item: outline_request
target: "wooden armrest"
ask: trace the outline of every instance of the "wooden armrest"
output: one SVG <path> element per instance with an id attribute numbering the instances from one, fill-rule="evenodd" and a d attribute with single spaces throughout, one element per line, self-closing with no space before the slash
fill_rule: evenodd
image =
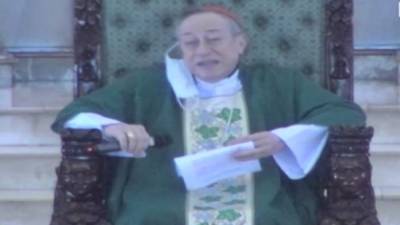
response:
<path id="1" fill-rule="evenodd" d="M 337 127 L 330 127 L 330 134 L 327 145 L 326 158 L 322 159 L 325 168 L 321 169 L 320 178 L 320 192 L 322 208 L 319 212 L 319 225 L 379 225 L 375 203 L 375 198 L 373 189 L 371 183 L 371 165 L 369 159 L 369 144 L 373 134 L 373 127 L 361 127 L 339 126 Z"/>
<path id="2" fill-rule="evenodd" d="M 96 151 L 96 145 L 102 141 L 102 135 L 100 131 L 96 130 L 77 130 L 69 129 L 61 132 L 62 146 L 62 161 L 56 171 L 58 177 L 56 187 L 53 207 L 53 214 L 51 220 L 51 225 L 74 225 L 78 224 L 91 225 L 111 225 L 106 218 L 105 191 L 103 171 L 104 162 L 102 157 Z"/>

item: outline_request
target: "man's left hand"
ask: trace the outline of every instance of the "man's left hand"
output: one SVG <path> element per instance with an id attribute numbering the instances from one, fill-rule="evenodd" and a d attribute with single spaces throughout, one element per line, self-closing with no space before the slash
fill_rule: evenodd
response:
<path id="1" fill-rule="evenodd" d="M 284 149 L 286 145 L 279 137 L 272 133 L 267 131 L 262 131 L 264 132 L 259 132 L 249 135 L 241 137 L 229 141 L 224 145 L 231 145 L 243 143 L 251 141 L 254 143 L 255 148 L 250 150 L 239 150 L 233 153 L 233 157 L 238 160 L 247 160 L 260 159 L 264 157 L 267 157 Z"/>

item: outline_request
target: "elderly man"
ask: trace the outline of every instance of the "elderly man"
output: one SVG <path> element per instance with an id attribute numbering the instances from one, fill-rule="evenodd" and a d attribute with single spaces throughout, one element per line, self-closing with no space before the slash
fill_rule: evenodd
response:
<path id="1" fill-rule="evenodd" d="M 236 16 L 221 6 L 205 6 L 192 11 L 184 16 L 176 31 L 179 42 L 166 52 L 166 70 L 147 69 L 121 79 L 72 103 L 61 112 L 52 128 L 57 131 L 66 127 L 79 128 L 100 128 L 105 136 L 117 139 L 123 152 L 135 159 L 120 159 L 108 200 L 110 218 L 115 225 L 170 225 L 240 224 L 245 225 L 311 225 L 316 223 L 316 196 L 305 176 L 309 173 L 321 153 L 327 137 L 327 126 L 338 124 L 364 124 L 365 116 L 356 105 L 346 102 L 305 79 L 293 71 L 277 68 L 251 68 L 238 64 L 246 49 L 247 38 Z M 231 154 L 237 161 L 259 160 L 262 168 L 260 172 L 233 177 L 219 181 L 211 185 L 188 191 L 175 170 L 174 161 L 176 157 L 210 151 L 221 146 L 237 144 L 252 141 L 254 148 L 236 151 Z M 152 136 L 166 135 L 172 140 L 168 146 L 154 146 Z"/>

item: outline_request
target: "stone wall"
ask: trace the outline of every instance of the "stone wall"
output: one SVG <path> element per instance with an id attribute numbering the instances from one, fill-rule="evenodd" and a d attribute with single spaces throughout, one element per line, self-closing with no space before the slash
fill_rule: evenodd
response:
<path id="1" fill-rule="evenodd" d="M 355 50 L 354 65 L 355 87 L 355 101 L 364 106 L 383 105 L 398 105 L 400 102 L 399 94 L 400 95 L 400 50 Z"/>

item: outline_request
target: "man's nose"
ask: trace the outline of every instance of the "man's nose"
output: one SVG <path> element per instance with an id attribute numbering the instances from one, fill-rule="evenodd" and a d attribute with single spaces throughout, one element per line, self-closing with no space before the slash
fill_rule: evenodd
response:
<path id="1" fill-rule="evenodd" d="M 201 55 L 205 55 L 209 54 L 211 50 L 209 45 L 205 41 L 201 41 L 199 44 L 199 45 L 196 52 L 197 52 L 197 54 Z"/>

